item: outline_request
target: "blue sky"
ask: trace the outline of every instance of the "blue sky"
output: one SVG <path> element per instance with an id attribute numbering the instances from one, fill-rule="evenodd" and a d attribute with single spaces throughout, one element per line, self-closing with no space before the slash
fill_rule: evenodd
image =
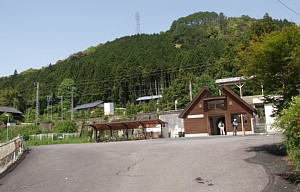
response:
<path id="1" fill-rule="evenodd" d="M 30 68 L 39 69 L 50 64 L 55 64 L 57 60 L 61 60 L 65 59 L 72 54 L 86 49 L 91 46 L 93 46 L 125 36 L 135 35 L 137 26 L 135 14 L 139 11 L 140 17 L 140 32 L 148 34 L 157 33 L 168 30 L 173 21 L 179 18 L 201 11 L 214 11 L 218 13 L 222 12 L 228 17 L 238 17 L 242 15 L 248 15 L 254 18 L 262 18 L 265 13 L 269 13 L 269 15 L 275 19 L 284 19 L 300 24 L 300 0 L 180 0 L 129 0 L 125 1 L 117 0 L 12 0 L 1 0 L 0 5 L 0 77 L 5 76 L 12 75 L 15 69 L 19 73 Z"/>

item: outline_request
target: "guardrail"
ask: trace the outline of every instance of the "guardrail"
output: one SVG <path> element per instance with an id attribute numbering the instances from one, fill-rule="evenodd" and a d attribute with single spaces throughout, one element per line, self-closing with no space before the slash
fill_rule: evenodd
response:
<path id="1" fill-rule="evenodd" d="M 53 141 L 54 140 L 62 139 L 75 138 L 75 137 L 77 138 L 79 137 L 79 133 L 51 133 L 49 134 L 41 134 L 33 135 L 29 135 L 29 140 L 45 140 L 49 139 Z"/>
<path id="2" fill-rule="evenodd" d="M 19 159 L 19 158 L 24 152 L 24 151 L 28 150 L 28 148 L 25 143 L 22 137 L 20 136 L 17 137 L 4 143 L 0 144 L 0 174 L 2 173 L 15 162 Z"/>

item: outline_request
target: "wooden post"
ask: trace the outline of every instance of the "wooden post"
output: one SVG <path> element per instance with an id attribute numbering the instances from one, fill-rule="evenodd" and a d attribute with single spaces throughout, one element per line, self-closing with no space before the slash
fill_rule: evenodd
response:
<path id="1" fill-rule="evenodd" d="M 244 118 L 242 113 L 241 116 L 241 124 L 243 135 L 245 136 L 244 122 Z"/>

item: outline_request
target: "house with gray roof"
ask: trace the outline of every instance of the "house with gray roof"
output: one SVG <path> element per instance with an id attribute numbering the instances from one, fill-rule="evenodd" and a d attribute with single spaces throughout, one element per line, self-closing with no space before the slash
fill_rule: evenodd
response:
<path id="1" fill-rule="evenodd" d="M 97 108 L 104 108 L 104 102 L 102 101 L 96 101 L 98 102 L 89 103 L 77 106 L 74 108 L 74 111 L 89 110 L 91 110 Z"/>
<path id="2" fill-rule="evenodd" d="M 13 115 L 14 119 L 16 119 L 21 120 L 22 118 L 22 112 L 21 112 L 18 110 L 12 107 L 2 106 L 0 106 L 0 115 L 2 115 L 4 113 L 11 113 L 9 114 Z"/>

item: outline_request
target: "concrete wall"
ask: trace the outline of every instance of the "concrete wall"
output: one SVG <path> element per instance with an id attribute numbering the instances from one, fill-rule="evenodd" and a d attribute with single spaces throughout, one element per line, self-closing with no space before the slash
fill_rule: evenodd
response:
<path id="1" fill-rule="evenodd" d="M 273 104 L 265 104 L 264 107 L 265 113 L 266 127 L 266 131 L 269 132 L 275 132 L 276 130 L 277 129 L 272 126 L 275 121 L 275 118 L 273 117 L 272 116 L 274 108 L 273 109 Z"/>
<path id="2" fill-rule="evenodd" d="M 178 117 L 179 113 L 177 114 L 172 114 L 160 115 L 159 118 L 161 120 L 165 122 L 166 122 L 166 125 L 164 129 L 163 127 L 163 137 L 166 138 L 173 138 L 178 137 L 178 132 L 184 132 L 183 119 L 179 118 Z"/>

